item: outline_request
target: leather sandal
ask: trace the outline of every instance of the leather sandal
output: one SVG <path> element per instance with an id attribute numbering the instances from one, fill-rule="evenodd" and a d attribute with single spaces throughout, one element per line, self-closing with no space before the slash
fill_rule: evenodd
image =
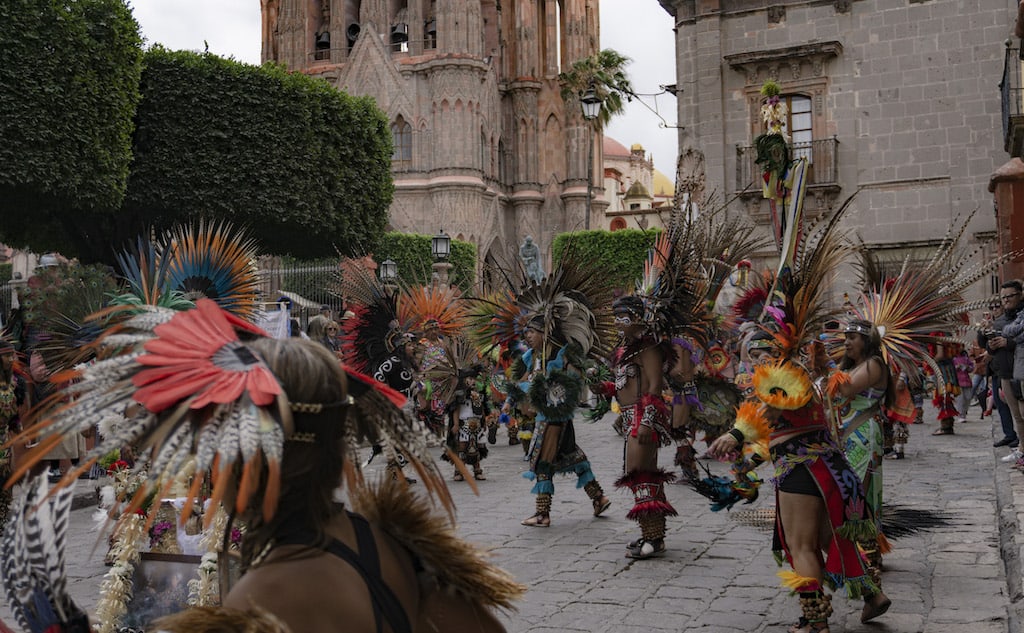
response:
<path id="1" fill-rule="evenodd" d="M 521 524 L 525 526 L 538 527 L 550 527 L 550 516 L 546 513 L 535 513 L 535 514 L 522 521 Z"/>
<path id="2" fill-rule="evenodd" d="M 930 434 L 934 436 L 951 435 L 955 435 L 953 428 L 940 428 Z"/>
<path id="3" fill-rule="evenodd" d="M 456 472 L 453 477 L 454 482 L 455 481 L 464 481 L 464 477 L 463 476 L 460 472 Z"/>
<path id="4" fill-rule="evenodd" d="M 474 479 L 480 481 L 482 481 L 487 479 L 482 470 L 480 471 L 475 471 L 474 474 Z"/>
<path id="5" fill-rule="evenodd" d="M 611 501 L 605 496 L 601 496 L 600 498 L 593 500 L 593 515 L 597 517 L 603 514 L 611 505 Z"/>

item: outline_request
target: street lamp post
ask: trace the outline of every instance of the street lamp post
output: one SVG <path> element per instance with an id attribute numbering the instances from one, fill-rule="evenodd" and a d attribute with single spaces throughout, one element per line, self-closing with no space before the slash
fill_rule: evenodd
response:
<path id="1" fill-rule="evenodd" d="M 603 100 L 596 93 L 592 84 L 580 98 L 583 117 L 587 124 L 588 132 L 587 136 L 588 148 L 587 177 L 587 190 L 584 225 L 584 230 L 590 230 L 591 218 L 591 205 L 593 181 L 593 122 L 599 115 Z"/>
<path id="2" fill-rule="evenodd" d="M 450 236 L 446 234 L 442 228 L 439 233 L 431 238 L 431 252 L 435 261 L 432 265 L 433 271 L 439 285 L 448 286 L 449 272 L 453 265 L 447 261 L 450 254 L 451 246 L 451 240 Z"/>
<path id="3" fill-rule="evenodd" d="M 397 288 L 395 281 L 398 277 L 396 261 L 395 262 L 389 258 L 380 264 L 379 273 L 379 277 L 388 293 L 394 293 Z"/>

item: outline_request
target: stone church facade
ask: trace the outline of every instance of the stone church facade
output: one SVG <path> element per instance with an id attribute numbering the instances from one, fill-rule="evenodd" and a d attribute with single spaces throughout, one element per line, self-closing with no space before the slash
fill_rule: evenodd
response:
<path id="1" fill-rule="evenodd" d="M 548 257 L 552 238 L 559 233 L 584 227 L 588 178 L 588 141 L 594 143 L 593 162 L 589 167 L 596 193 L 600 192 L 601 133 L 589 135 L 577 105 L 564 102 L 556 76 L 573 62 L 598 51 L 598 0 L 261 0 L 263 16 L 262 58 L 325 79 L 348 94 L 372 96 L 390 120 L 395 146 L 392 164 L 396 193 L 389 213 L 391 229 L 433 235 L 439 231 L 476 244 L 482 264 L 508 261 L 528 234 L 538 242 Z M 594 219 L 603 216 L 601 197 L 597 195 L 591 212 Z"/>
<path id="2" fill-rule="evenodd" d="M 811 159 L 810 183 L 805 208 L 810 216 L 821 215 L 858 191 L 845 225 L 886 259 L 920 258 L 943 236 L 956 218 L 978 209 L 966 236 L 979 260 L 992 256 L 996 226 L 992 195 L 986 190 L 991 175 L 1009 158 L 1003 148 L 999 84 L 1003 69 L 1004 45 L 1012 30 L 1014 3 L 997 0 L 659 0 L 675 21 L 681 168 L 676 181 L 736 196 L 731 208 L 768 227 L 768 204 L 761 198 L 752 140 L 762 131 L 759 88 L 769 77 L 779 82 L 791 116 L 787 122 L 795 153 Z M 994 279 L 987 279 L 973 288 L 976 296 L 992 292 Z"/>

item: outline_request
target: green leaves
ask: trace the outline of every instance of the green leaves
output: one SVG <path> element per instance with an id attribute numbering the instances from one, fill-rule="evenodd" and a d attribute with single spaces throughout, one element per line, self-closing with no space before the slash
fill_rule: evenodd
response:
<path id="1" fill-rule="evenodd" d="M 126 210 L 139 216 L 148 216 L 163 225 L 196 216 L 225 218 L 250 227 L 266 252 L 308 259 L 335 254 L 356 254 L 373 251 L 384 230 L 393 190 L 390 172 L 391 141 L 385 118 L 371 99 L 350 97 L 319 80 L 272 65 L 256 67 L 206 54 L 156 49 L 147 52 L 132 173 Z"/>
<path id="2" fill-rule="evenodd" d="M 107 220 L 114 216 L 124 199 L 131 156 L 131 140 L 141 66 L 141 40 L 137 25 L 124 0 L 6 0 L 0 4 L 0 50 L 4 51 L 0 74 L 0 213 L 6 219 L 0 229 L 1 240 L 16 246 L 32 245 L 39 252 L 50 249 L 75 250 L 76 235 L 70 234 L 65 218 L 69 215 Z"/>
<path id="3" fill-rule="evenodd" d="M 431 236 L 425 235 L 389 232 L 384 235 L 379 247 L 374 253 L 374 259 L 378 263 L 388 259 L 396 262 L 400 279 L 406 284 L 430 284 L 433 260 L 431 252 Z M 449 274 L 449 283 L 458 286 L 465 292 L 474 287 L 475 279 L 477 252 L 474 244 L 452 238 L 451 251 L 448 262 L 452 264 Z"/>
<path id="4" fill-rule="evenodd" d="M 625 229 L 612 232 L 600 230 L 566 233 L 556 236 L 552 246 L 553 259 L 559 260 L 567 245 L 571 241 L 580 261 L 600 261 L 608 266 L 613 280 L 612 285 L 626 291 L 631 290 L 643 271 L 644 262 L 660 230 L 649 230 Z"/>
<path id="5" fill-rule="evenodd" d="M 628 101 L 633 96 L 633 89 L 624 69 L 631 60 L 612 49 L 605 49 L 576 62 L 565 72 L 559 74 L 558 78 L 561 85 L 561 96 L 572 107 L 579 108 L 580 97 L 591 87 L 602 103 L 599 116 L 595 123 L 600 129 L 609 123 L 612 117 L 623 110 L 623 95 Z"/>
<path id="6" fill-rule="evenodd" d="M 272 65 L 256 67 L 206 54 L 175 52 L 156 47 L 143 54 L 137 26 L 124 0 L 6 0 L 0 4 L 0 50 L 5 51 L 0 78 L 0 241 L 40 252 L 54 250 L 89 261 L 114 262 L 113 253 L 140 234 L 201 217 L 228 220 L 250 228 L 266 253 L 308 258 L 373 251 L 385 229 L 393 188 L 390 170 L 391 139 L 385 117 L 370 98 L 352 98 L 322 81 Z"/>

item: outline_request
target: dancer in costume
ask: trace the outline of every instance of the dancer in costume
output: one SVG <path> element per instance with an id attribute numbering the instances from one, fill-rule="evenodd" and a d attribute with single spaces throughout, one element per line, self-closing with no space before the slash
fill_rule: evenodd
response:
<path id="1" fill-rule="evenodd" d="M 876 537 L 858 541 L 868 558 L 869 570 L 876 585 L 881 586 L 881 556 L 888 549 L 881 533 L 883 490 L 882 460 L 884 442 L 882 405 L 890 406 L 893 400 L 888 366 L 883 357 L 879 332 L 869 321 L 854 318 L 845 327 L 844 355 L 839 367 L 848 378 L 837 382 L 834 405 L 838 415 L 838 422 L 846 456 L 861 483 L 870 512 L 876 527 Z"/>
<path id="2" fill-rule="evenodd" d="M 507 413 L 517 412 L 521 439 L 532 417 L 534 426 L 526 455 L 531 467 L 523 476 L 534 481 L 535 512 L 521 523 L 528 526 L 545 527 L 551 525 L 551 502 L 555 489 L 553 478 L 556 473 L 575 474 L 578 488 L 583 488 L 591 501 L 594 517 L 603 514 L 611 504 L 594 475 L 587 456 L 576 442 L 573 418 L 579 403 L 585 380 L 594 361 L 607 356 L 612 327 L 610 274 L 601 262 L 583 258 L 570 240 L 551 274 L 538 281 L 528 279 L 521 269 L 517 280 L 505 275 L 506 288 L 475 300 L 469 315 L 469 335 L 485 355 L 492 349 L 516 350 L 522 341 L 530 348 L 511 364 L 508 382 Z"/>
<path id="3" fill-rule="evenodd" d="M 856 543 L 875 534 L 875 524 L 864 514 L 864 497 L 859 482 L 830 429 L 829 415 L 806 370 L 793 360 L 779 360 L 757 366 L 754 377 L 755 401 L 741 406 L 734 429 L 716 440 L 711 450 L 717 456 L 733 456 L 746 444 L 762 445 L 753 452 L 768 452 L 775 466 L 776 519 L 773 549 L 791 565 L 793 571 L 780 573 L 786 587 L 799 594 L 802 614 L 790 633 L 828 632 L 828 617 L 832 614 L 831 597 L 822 590 L 844 588 L 849 598 L 865 598 L 862 622 L 883 614 L 891 603 L 869 576 Z"/>
<path id="4" fill-rule="evenodd" d="M 517 364 L 519 392 L 514 398 L 521 411 L 531 412 L 536 420 L 529 454 L 530 469 L 523 476 L 535 481 L 532 491 L 536 496 L 536 509 L 534 514 L 522 521 L 525 526 L 546 527 L 550 525 L 551 501 L 555 491 L 553 479 L 554 474 L 576 474 L 576 488 L 583 488 L 591 500 L 595 517 L 604 513 L 611 504 L 596 478 L 586 455 L 576 442 L 573 418 L 583 387 L 581 371 L 585 359 L 578 344 L 567 340 L 559 322 L 550 323 L 539 313 L 527 320 L 522 336 L 529 348 Z"/>
<path id="5" fill-rule="evenodd" d="M 782 255 L 759 327 L 773 335 L 775 360 L 755 367 L 753 381 L 755 399 L 739 408 L 734 429 L 717 439 L 712 447 L 713 454 L 720 456 L 769 455 L 775 466 L 776 520 L 773 549 L 791 565 L 793 571 L 780 573 L 784 586 L 799 595 L 802 613 L 791 633 L 827 632 L 832 597 L 823 590 L 843 588 L 850 598 L 865 598 L 861 621 L 868 621 L 884 613 L 891 604 L 867 572 L 857 543 L 875 536 L 877 527 L 866 512 L 863 490 L 833 430 L 834 422 L 827 400 L 813 385 L 813 379 L 828 369 L 819 350 L 819 334 L 837 314 L 828 301 L 828 281 L 849 252 L 835 228 L 850 202 L 848 198 L 833 217 L 824 219 L 822 225 L 803 229 L 799 224 L 799 214 L 787 218 L 788 229 L 781 240 Z"/>
<path id="6" fill-rule="evenodd" d="M 124 410 L 128 402 L 140 403 L 138 414 L 114 427 L 85 460 L 89 463 L 127 441 L 152 448 L 152 461 L 139 496 L 123 503 L 124 516 L 131 516 L 147 494 L 157 494 L 190 462 L 196 466 L 189 497 L 194 497 L 207 481 L 212 482 L 211 507 L 223 503 L 248 526 L 242 541 L 243 576 L 226 597 L 225 606 L 247 612 L 257 604 L 295 632 L 336 630 L 342 621 L 350 631 L 429 631 L 441 628 L 475 631 L 503 631 L 490 609 L 507 608 L 524 589 L 453 533 L 451 501 L 439 472 L 430 459 L 422 429 L 413 428 L 401 408 L 402 396 L 371 379 L 343 370 L 331 353 L 316 343 L 294 339 L 275 340 L 202 298 L 194 310 L 175 314 L 146 308 L 122 324 L 109 346 L 120 350 L 131 335 L 139 345 L 131 354 L 106 358 L 78 371 L 72 391 L 77 397 L 70 406 L 44 405 L 32 433 L 44 433 L 39 451 L 27 458 L 25 468 L 63 434 L 79 432 L 90 420 Z M 427 488 L 449 510 L 449 518 L 434 515 L 429 502 L 388 477 L 377 486 L 366 486 L 351 466 L 356 445 L 386 439 L 408 456 Z M 34 559 L 21 553 L 4 559 L 6 577 L 34 578 L 27 571 Z M 355 512 L 333 500 L 346 472 L 345 486 Z M 189 516 L 193 507 L 187 503 L 181 514 Z M 70 484 L 77 472 L 61 483 Z"/>
<path id="7" fill-rule="evenodd" d="M 413 415 L 412 408 L 418 388 L 414 336 L 409 332 L 408 322 L 400 319 L 398 306 L 399 296 L 397 289 L 385 285 L 357 259 L 347 259 L 340 263 L 341 276 L 339 296 L 350 297 L 350 306 L 354 316 L 344 321 L 341 343 L 346 366 L 367 375 L 403 394 L 408 399 L 409 416 Z M 387 459 L 386 470 L 393 478 L 415 483 L 416 479 L 405 475 L 406 458 L 401 451 L 386 443 L 373 443 L 371 453 L 362 466 L 368 466 L 377 455 L 384 454 Z"/>
<path id="8" fill-rule="evenodd" d="M 612 355 L 615 381 L 615 397 L 621 409 L 625 439 L 623 475 L 616 483 L 617 487 L 631 489 L 635 502 L 627 517 L 639 522 L 643 536 L 627 545 L 627 557 L 642 559 L 665 553 L 665 517 L 678 515 L 665 496 L 665 485 L 675 479 L 675 475 L 657 467 L 658 448 L 672 444 L 672 420 L 662 396 L 666 352 L 661 343 L 644 327 L 645 311 L 643 300 L 633 294 L 617 299 L 612 309 L 624 344 Z"/>
<path id="9" fill-rule="evenodd" d="M 885 455 L 885 459 L 905 459 L 905 446 L 909 439 L 909 425 L 914 423 L 916 412 L 908 376 L 896 367 L 894 371 L 895 392 L 893 396 L 892 404 L 884 409 L 884 417 L 887 424 L 891 429 L 891 451 Z"/>
<path id="10" fill-rule="evenodd" d="M 477 392 L 477 378 L 485 370 L 476 352 L 464 336 L 447 337 L 442 346 L 442 355 L 435 362 L 431 368 L 423 373 L 425 382 L 431 386 L 433 399 L 442 404 L 447 425 L 446 443 L 451 454 L 458 455 L 460 462 L 455 462 L 454 481 L 463 481 L 467 473 L 459 466 L 472 466 L 474 479 L 485 480 L 481 461 L 487 457 L 486 432 L 483 422 L 485 413 L 484 397 Z M 448 455 L 442 458 L 448 460 Z"/>

